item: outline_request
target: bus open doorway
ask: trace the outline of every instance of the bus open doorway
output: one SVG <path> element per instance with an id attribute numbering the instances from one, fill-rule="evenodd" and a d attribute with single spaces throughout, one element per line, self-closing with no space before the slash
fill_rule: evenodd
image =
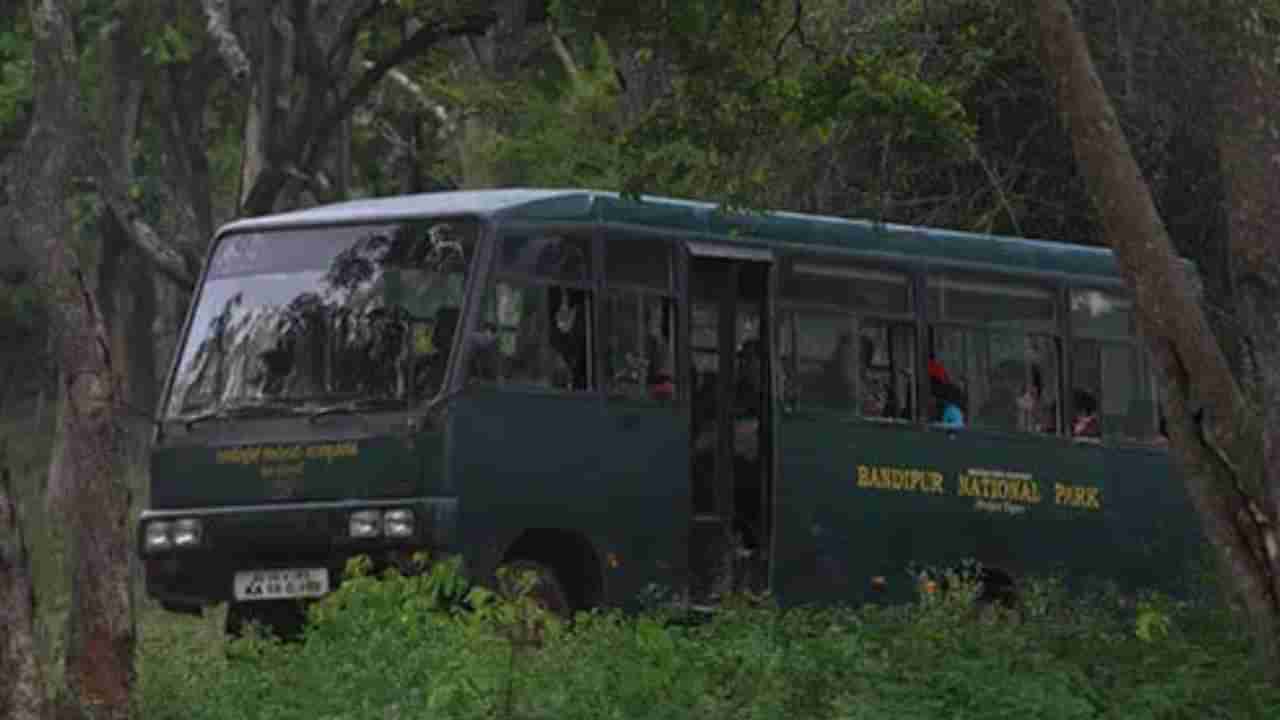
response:
<path id="1" fill-rule="evenodd" d="M 693 392 L 691 407 L 691 470 L 693 515 L 690 542 L 691 591 L 695 602 L 710 601 L 731 591 L 762 591 L 767 589 L 772 532 L 773 460 L 771 368 L 770 287 L 771 263 L 767 254 L 759 258 L 718 252 L 716 247 L 692 252 L 689 275 L 690 318 L 688 343 Z"/>

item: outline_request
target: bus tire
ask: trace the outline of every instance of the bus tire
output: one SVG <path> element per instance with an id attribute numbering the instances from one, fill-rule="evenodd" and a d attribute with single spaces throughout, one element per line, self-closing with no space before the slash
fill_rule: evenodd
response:
<path id="1" fill-rule="evenodd" d="M 1019 601 L 1017 583 L 1011 575 L 997 568 L 983 568 L 978 577 L 980 588 L 976 603 L 981 607 L 998 607 L 1008 610 L 1016 609 Z"/>
<path id="2" fill-rule="evenodd" d="M 519 578 L 529 574 L 533 575 L 533 583 L 528 592 L 528 596 L 541 607 L 550 613 L 564 619 L 570 618 L 574 609 L 569 595 L 555 570 L 549 565 L 530 559 L 515 559 L 501 564 L 498 574 L 498 588 L 500 595 L 509 599 L 514 598 L 519 592 Z"/>

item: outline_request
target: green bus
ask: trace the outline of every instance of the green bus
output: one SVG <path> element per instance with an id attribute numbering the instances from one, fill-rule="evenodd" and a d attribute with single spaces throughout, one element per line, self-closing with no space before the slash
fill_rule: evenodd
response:
<path id="1" fill-rule="evenodd" d="M 490 583 L 504 564 L 534 569 L 542 599 L 559 610 L 608 606 L 633 607 L 657 587 L 696 605 L 733 590 L 769 591 L 782 605 L 906 598 L 916 591 L 913 569 L 980 562 L 985 586 L 1008 591 L 1030 573 L 1105 579 L 1125 586 L 1175 588 L 1186 581 L 1202 552 L 1199 529 L 1160 432 L 1160 401 L 1129 298 L 1109 251 L 1081 246 L 787 213 L 733 213 L 705 203 L 589 191 L 505 189 L 362 200 L 232 222 L 214 238 L 164 392 L 150 462 L 150 497 L 137 529 L 149 594 L 176 612 L 229 601 L 232 618 L 278 621 L 285 609 L 333 590 L 352 555 L 403 567 L 417 551 L 462 556 L 469 578 Z"/>

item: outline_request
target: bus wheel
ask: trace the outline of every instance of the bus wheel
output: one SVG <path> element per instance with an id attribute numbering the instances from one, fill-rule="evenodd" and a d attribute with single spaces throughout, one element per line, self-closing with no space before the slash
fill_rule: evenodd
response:
<path id="1" fill-rule="evenodd" d="M 1019 599 L 1017 583 L 1011 575 L 1001 570 L 992 568 L 984 568 L 979 575 L 978 580 L 980 587 L 976 603 L 980 609 L 997 608 L 1008 611 L 1016 610 L 1019 604 Z"/>
<path id="2" fill-rule="evenodd" d="M 505 563 L 500 567 L 498 575 L 498 588 L 501 595 L 506 598 L 515 598 L 520 592 L 525 578 L 529 578 L 533 584 L 527 587 L 527 595 L 542 608 L 555 615 L 565 619 L 570 618 L 573 608 L 566 589 L 553 568 L 540 562 L 524 559 L 516 559 Z"/>

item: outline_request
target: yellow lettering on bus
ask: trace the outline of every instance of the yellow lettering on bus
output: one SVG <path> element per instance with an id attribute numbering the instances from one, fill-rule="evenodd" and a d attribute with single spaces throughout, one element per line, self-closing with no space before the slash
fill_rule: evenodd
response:
<path id="1" fill-rule="evenodd" d="M 313 445 L 309 446 L 295 445 L 251 446 L 220 449 L 215 452 L 215 464 L 224 465 L 249 465 L 287 463 L 293 463 L 303 460 L 322 460 L 331 462 L 336 459 L 355 457 L 359 456 L 359 445 L 354 442 L 339 442 Z"/>
<path id="2" fill-rule="evenodd" d="M 971 497 L 980 500 L 978 509 L 984 509 L 986 501 L 1003 501 L 1008 504 L 1030 505 L 1040 503 L 1042 499 L 1039 484 L 1027 474 L 992 470 L 983 470 L 971 469 L 957 477 L 957 495 L 961 497 Z"/>
<path id="3" fill-rule="evenodd" d="M 919 469 L 879 466 L 857 465 L 855 469 L 857 487 L 903 492 L 938 494 L 943 492 L 943 474 Z"/>
<path id="4" fill-rule="evenodd" d="M 1055 483 L 1054 488 L 1054 499 L 1055 505 L 1091 510 L 1100 510 L 1102 505 L 1101 489 L 1093 486 L 1083 486 Z"/>
<path id="5" fill-rule="evenodd" d="M 260 458 L 262 448 L 258 447 L 239 447 L 219 450 L 215 453 L 215 464 L 250 465 L 257 464 Z"/>

